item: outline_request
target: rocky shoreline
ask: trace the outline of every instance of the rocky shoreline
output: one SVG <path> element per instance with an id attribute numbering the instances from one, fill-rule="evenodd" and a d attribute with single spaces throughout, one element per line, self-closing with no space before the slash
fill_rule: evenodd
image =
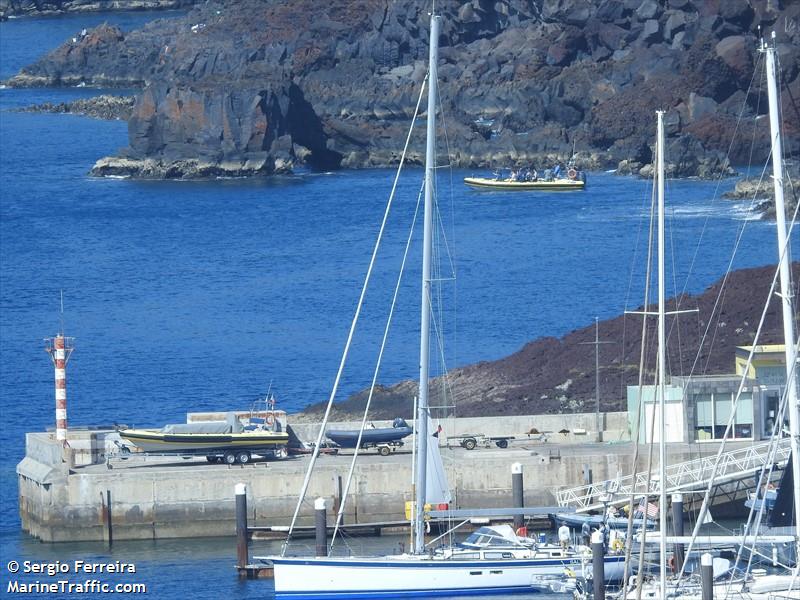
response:
<path id="1" fill-rule="evenodd" d="M 594 409 L 595 386 L 594 323 L 559 338 L 547 337 L 530 342 L 517 352 L 505 358 L 456 368 L 448 373 L 446 387 L 439 376 L 430 385 L 430 404 L 440 406 L 455 404 L 459 417 L 587 412 Z M 761 303 L 765 301 L 776 266 L 767 266 L 730 272 L 722 300 L 712 319 L 712 311 L 721 289 L 722 279 L 697 296 L 685 295 L 679 303 L 681 308 L 698 308 L 698 313 L 668 322 L 671 338 L 680 339 L 684 352 L 680 353 L 673 343 L 668 350 L 668 362 L 675 373 L 691 373 L 697 352 L 705 374 L 733 373 L 736 346 L 752 344 L 758 323 Z M 623 316 L 599 322 L 601 340 L 615 340 L 615 344 L 601 345 L 599 358 L 602 411 L 626 411 L 625 386 L 638 382 L 642 322 Z M 377 387 L 372 399 L 370 419 L 409 418 L 418 387 L 416 381 L 404 381 L 394 385 Z M 782 317 L 780 299 L 773 295 L 759 343 L 779 343 L 782 338 Z M 361 419 L 368 392 L 364 390 L 334 405 L 331 417 L 334 421 Z M 297 418 L 318 421 L 324 408 L 324 402 L 306 408 Z M 714 342 L 700 347 L 700 336 L 709 323 Z M 794 279 L 800 278 L 800 261 L 791 265 Z M 445 401 L 441 396 L 441 390 L 446 388 L 453 394 Z M 652 340 L 656 334 L 654 325 L 649 330 L 648 339 Z M 669 299 L 670 311 L 676 306 L 675 299 Z M 653 381 L 654 373 L 651 369 L 646 376 Z"/>
<path id="2" fill-rule="evenodd" d="M 766 179 L 745 178 L 737 182 L 734 190 L 723 194 L 724 198 L 735 200 L 750 200 L 753 205 L 753 210 L 764 218 L 775 219 L 774 185 L 772 179 Z M 790 218 L 796 209 L 800 192 L 794 185 L 784 185 L 784 199 L 786 206 L 787 218 Z M 784 181 L 800 182 L 800 173 L 795 168 Z"/>
<path id="3" fill-rule="evenodd" d="M 575 157 L 581 167 L 647 175 L 652 159 L 656 109 L 667 109 L 668 174 L 712 178 L 731 174 L 730 163 L 746 162 L 751 153 L 757 161 L 769 155 L 768 128 L 755 125 L 765 106 L 744 102 L 756 68 L 758 35 L 779 23 L 800 20 L 800 4 L 759 0 L 693 1 L 607 0 L 589 4 L 580 0 L 500 0 L 496 2 L 443 0 L 436 5 L 444 18 L 439 67 L 443 116 L 449 147 L 442 149 L 441 160 L 458 167 L 481 169 L 515 166 L 541 166 Z M 214 172 L 267 175 L 302 165 L 326 169 L 396 165 L 425 72 L 428 16 L 418 0 L 342 0 L 320 3 L 309 0 L 232 0 L 224 3 L 210 0 L 191 9 L 185 17 L 155 21 L 128 33 L 107 24 L 77 35 L 6 82 L 13 86 L 123 86 L 140 88 L 129 123 L 129 146 L 119 156 L 100 160 L 94 174 L 190 178 Z M 796 115 L 791 99 L 800 96 L 800 31 L 782 31 L 778 49 L 785 76 L 784 115 Z M 788 155 L 800 155 L 800 119 L 786 118 L 785 145 Z M 412 138 L 410 162 L 421 162 L 424 143 L 421 126 Z"/>
<path id="4" fill-rule="evenodd" d="M 19 112 L 75 114 L 106 120 L 128 120 L 132 114 L 135 99 L 131 96 L 100 95 L 95 97 L 67 102 L 55 103 L 46 102 L 41 104 L 33 105 L 20 109 Z"/>
<path id="5" fill-rule="evenodd" d="M 69 13 L 78 13 L 108 11 L 135 11 L 170 10 L 184 8 L 196 4 L 199 0 L 0 0 L 0 20 L 24 16 L 33 17 L 59 15 Z"/>

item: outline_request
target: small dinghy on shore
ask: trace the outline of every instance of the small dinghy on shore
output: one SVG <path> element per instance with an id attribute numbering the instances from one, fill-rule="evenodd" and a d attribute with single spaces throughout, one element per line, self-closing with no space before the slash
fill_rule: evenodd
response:
<path id="1" fill-rule="evenodd" d="M 403 445 L 402 439 L 413 433 L 413 429 L 401 418 L 394 419 L 392 427 L 364 429 L 361 435 L 361 449 L 368 448 L 386 446 L 399 446 Z M 359 430 L 327 430 L 326 437 L 338 445 L 343 448 L 355 448 L 358 443 L 359 435 Z"/>

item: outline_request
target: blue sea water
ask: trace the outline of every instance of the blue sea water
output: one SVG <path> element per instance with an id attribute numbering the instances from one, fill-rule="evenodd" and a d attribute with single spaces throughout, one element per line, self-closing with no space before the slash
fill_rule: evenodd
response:
<path id="1" fill-rule="evenodd" d="M 393 176 L 390 170 L 300 174 L 267 180 L 156 182 L 88 178 L 93 161 L 126 145 L 126 124 L 66 115 L 20 113 L 12 109 L 46 101 L 61 101 L 98 93 L 85 89 L 0 90 L 0 401 L 3 441 L 0 445 L 0 524 L 3 583 L 7 560 L 75 560 L 96 556 L 138 563 L 135 581 L 145 581 L 155 597 L 237 598 L 262 597 L 271 589 L 267 581 L 238 582 L 232 570 L 233 540 L 198 540 L 116 544 L 112 555 L 100 544 L 42 545 L 19 532 L 15 466 L 24 454 L 24 433 L 51 427 L 54 415 L 52 366 L 41 341 L 59 331 L 62 290 L 65 333 L 77 338 L 67 374 L 70 424 L 120 423 L 154 425 L 184 420 L 187 411 L 247 408 L 271 386 L 282 408 L 291 411 L 328 398 Z M 642 268 L 650 190 L 649 182 L 592 172 L 585 193 L 527 195 L 477 193 L 457 184 L 469 172 L 440 170 L 440 212 L 457 280 L 445 283 L 446 308 L 441 317 L 451 335 L 446 354 L 448 367 L 503 357 L 540 335 L 558 336 L 641 303 Z M 676 290 L 700 291 L 724 274 L 738 233 L 744 232 L 733 268 L 775 263 L 776 254 L 772 225 L 748 219 L 743 205 L 718 198 L 734 181 L 669 181 L 670 282 Z M 422 171 L 410 170 L 401 182 L 383 253 L 376 269 L 339 398 L 368 385 L 403 246 L 416 201 Z M 5 78 L 79 30 L 106 20 L 130 29 L 164 13 L 112 13 L 0 22 L 0 77 Z M 388 384 L 417 374 L 419 280 L 418 251 L 412 251 L 380 380 Z M 443 253 L 441 279 L 453 274 Z"/>

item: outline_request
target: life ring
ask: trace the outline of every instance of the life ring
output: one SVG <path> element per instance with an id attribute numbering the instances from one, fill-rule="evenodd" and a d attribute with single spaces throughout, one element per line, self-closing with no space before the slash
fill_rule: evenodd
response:
<path id="1" fill-rule="evenodd" d="M 571 168 L 567 171 L 567 175 L 569 179 L 574 180 L 577 178 L 577 173 L 576 169 L 572 168 Z"/>
<path id="2" fill-rule="evenodd" d="M 275 418 L 273 414 L 267 414 L 265 418 L 265 421 L 266 425 L 273 425 L 275 421 Z"/>
<path id="3" fill-rule="evenodd" d="M 519 537 L 527 537 L 528 534 L 526 526 L 522 526 L 518 528 L 517 528 L 515 532 L 515 534 Z"/>

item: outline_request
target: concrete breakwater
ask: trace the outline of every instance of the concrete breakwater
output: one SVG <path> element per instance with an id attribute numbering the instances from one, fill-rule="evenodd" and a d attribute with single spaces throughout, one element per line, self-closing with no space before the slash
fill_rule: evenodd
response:
<path id="1" fill-rule="evenodd" d="M 235 529 L 234 487 L 238 482 L 247 484 L 249 523 L 255 526 L 285 525 L 289 523 L 307 466 L 308 457 L 296 457 L 281 461 L 260 461 L 245 465 L 208 464 L 204 458 L 154 457 L 107 458 L 115 447 L 116 432 L 108 428 L 69 430 L 69 460 L 60 445 L 49 432 L 27 433 L 25 457 L 17 467 L 22 528 L 39 539 L 48 542 L 108 539 L 110 522 L 114 540 L 234 535 Z M 528 506 L 554 506 L 556 488 L 582 484 L 584 464 L 590 467 L 596 481 L 632 472 L 631 443 L 594 443 L 586 441 L 588 429 L 576 426 L 594 424 L 594 415 L 564 415 L 454 420 L 453 433 L 518 434 L 533 428 L 527 424 L 534 421 L 539 432 L 548 430 L 547 441 L 537 435 L 514 440 L 508 449 L 493 447 L 469 451 L 457 446 L 442 453 L 457 508 L 486 508 L 511 506 L 511 463 L 520 462 L 525 470 L 525 499 Z M 403 520 L 405 501 L 410 499 L 411 453 L 404 448 L 385 458 L 369 451 L 357 463 L 344 519 L 346 523 Z M 340 480 L 347 476 L 350 455 L 320 456 L 308 491 L 307 506 L 301 513 L 301 524 L 313 523 L 313 499 L 321 496 L 336 505 Z M 621 428 L 604 432 L 606 437 L 623 438 L 625 412 L 605 415 L 604 423 Z M 301 436 L 308 440 L 316 425 L 297 426 Z M 573 425 L 556 430 L 560 419 Z M 679 450 L 676 460 L 686 455 L 686 449 Z M 331 427 L 349 427 L 345 422 Z"/>

